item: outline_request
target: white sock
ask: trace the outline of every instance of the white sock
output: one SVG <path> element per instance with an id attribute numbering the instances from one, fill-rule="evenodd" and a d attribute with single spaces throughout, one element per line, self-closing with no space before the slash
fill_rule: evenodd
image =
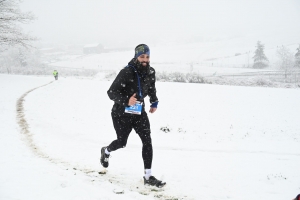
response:
<path id="1" fill-rule="evenodd" d="M 145 169 L 145 175 L 144 176 L 146 180 L 149 180 L 149 177 L 152 176 L 151 171 L 151 169 Z"/>
<path id="2" fill-rule="evenodd" d="M 106 147 L 105 152 L 107 155 L 110 155 L 110 153 L 107 149 Z"/>

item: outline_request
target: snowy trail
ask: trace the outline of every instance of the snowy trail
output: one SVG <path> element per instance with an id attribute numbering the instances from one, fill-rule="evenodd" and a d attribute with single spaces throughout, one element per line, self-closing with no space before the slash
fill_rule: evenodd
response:
<path id="1" fill-rule="evenodd" d="M 67 193 L 63 189 L 67 185 L 73 180 L 73 184 L 72 188 L 81 186 L 91 193 L 91 189 L 82 185 L 68 173 L 66 173 L 44 161 L 34 156 L 32 153 L 24 143 L 24 139 L 20 134 L 18 126 L 16 122 L 16 101 L 22 94 L 32 88 L 49 82 L 54 79 L 41 77 L 4 75 L 0 74 L 0 91 L 1 89 L 0 106 L 0 132 L 1 136 L 0 145 L 1 154 L 0 173 L 0 199 L 55 199 L 53 195 L 68 199 L 80 199 L 80 197 L 86 196 L 85 192 L 74 192 L 73 194 Z M 74 198 L 74 194 L 77 193 L 78 197 Z"/>
<path id="2" fill-rule="evenodd" d="M 52 83 L 54 81 L 50 81 L 52 82 L 46 84 L 32 89 L 28 91 L 20 97 L 17 101 L 16 107 L 17 113 L 17 121 L 20 127 L 22 134 L 26 136 L 23 138 L 25 138 L 28 144 L 34 152 L 38 154 L 38 156 L 43 156 L 42 153 L 40 153 L 32 138 L 30 133 L 28 129 L 29 129 L 29 125 L 26 120 L 25 115 L 23 102 L 26 100 L 24 98 L 31 92 L 37 89 L 48 85 Z"/>
<path id="3" fill-rule="evenodd" d="M 158 83 L 158 93 L 161 103 L 158 112 L 153 115 L 149 115 L 152 126 L 152 132 L 154 151 L 153 171 L 155 175 L 166 180 L 169 185 L 163 195 L 187 198 L 222 199 L 255 199 L 266 198 L 281 199 L 290 193 L 297 193 L 300 177 L 298 170 L 299 164 L 299 128 L 297 119 L 300 109 L 296 101 L 300 98 L 298 90 L 284 89 L 255 88 L 167 83 Z M 52 160 L 59 160 L 63 161 L 73 168 L 88 171 L 90 176 L 99 180 L 104 179 L 96 173 L 100 168 L 99 162 L 100 148 L 115 139 L 115 135 L 110 118 L 110 111 L 112 103 L 106 96 L 106 90 L 111 82 L 95 80 L 86 80 L 64 79 L 32 93 L 26 99 L 25 106 L 31 133 L 36 143 Z M 116 185 L 125 190 L 125 194 L 138 185 L 142 175 L 141 143 L 133 131 L 129 138 L 127 147 L 114 153 L 110 161 L 109 173 L 104 178 L 113 181 Z M 183 98 L 190 94 L 195 94 L 195 98 L 189 98 L 190 105 L 204 105 L 192 107 L 192 111 L 183 107 L 176 106 L 178 102 L 184 102 Z M 163 125 L 170 128 L 172 132 L 166 133 L 159 130 Z M 181 94 L 182 98 L 177 96 L 177 101 L 170 101 L 170 97 L 177 93 Z M 35 110 L 35 106 L 39 106 L 40 110 Z"/>
<path id="4" fill-rule="evenodd" d="M 28 145 L 32 150 L 38 157 L 44 158 L 53 163 L 67 168 L 74 169 L 83 173 L 91 178 L 95 181 L 105 180 L 114 184 L 116 184 L 117 191 L 124 191 L 117 188 L 126 188 L 131 191 L 135 191 L 143 195 L 149 195 L 153 189 L 144 189 L 142 181 L 138 182 L 132 181 L 125 178 L 120 178 L 120 176 L 113 175 L 107 174 L 103 175 L 99 175 L 99 170 L 94 169 L 75 166 L 68 162 L 63 160 L 59 160 L 48 155 L 44 152 L 38 148 L 38 144 L 35 143 L 32 135 L 29 130 L 30 125 L 27 122 L 25 116 L 25 112 L 23 103 L 27 95 L 35 90 L 46 86 L 52 83 L 53 81 L 49 83 L 32 89 L 27 92 L 20 97 L 17 102 L 17 120 L 22 132 L 25 136 Z M 168 196 L 164 194 L 164 189 L 156 190 L 153 196 L 159 199 L 170 199 L 168 200 L 177 199 L 181 199 L 181 197 Z M 186 195 L 184 199 L 187 199 Z"/>
<path id="5" fill-rule="evenodd" d="M 137 182 L 126 178 L 122 178 L 118 175 L 104 174 L 106 175 L 99 175 L 100 170 L 79 166 L 74 166 L 73 164 L 61 159 L 58 159 L 50 156 L 45 152 L 39 148 L 39 144 L 35 143 L 34 139 L 31 134 L 29 130 L 30 125 L 27 121 L 25 115 L 25 109 L 23 104 L 27 95 L 32 92 L 38 89 L 46 86 L 54 82 L 52 82 L 32 89 L 28 91 L 19 98 L 17 102 L 17 117 L 18 123 L 21 129 L 21 132 L 25 135 L 25 139 L 28 145 L 35 154 L 39 157 L 46 159 L 52 163 L 65 168 L 73 169 L 78 172 L 81 172 L 86 175 L 94 181 L 101 181 L 105 180 L 116 185 L 114 190 L 118 191 L 122 191 L 121 194 L 126 189 L 130 191 L 135 191 L 142 195 L 149 195 L 152 197 L 160 199 L 170 199 L 168 200 L 177 199 L 182 199 L 183 197 L 176 196 L 172 195 L 167 195 L 165 191 L 167 189 L 156 189 L 148 188 L 150 189 L 144 188 L 142 181 Z M 188 199 L 187 196 L 184 196 L 185 199 Z"/>
<path id="6" fill-rule="evenodd" d="M 18 127 L 16 115 L 18 114 L 16 108 L 21 108 L 15 105 L 20 96 L 24 96 L 29 90 L 46 84 L 53 80 L 52 78 L 42 77 L 4 75 L 0 74 L 0 92 L 1 90 L 0 105 L 0 132 L 1 136 L 0 145 L 0 175 L 0 199 L 10 200 L 15 199 L 29 200 L 38 199 L 52 200 L 55 199 L 73 200 L 90 199 L 106 199 L 110 200 L 121 199 L 152 199 L 151 196 L 147 196 L 141 195 L 136 192 L 128 192 L 122 195 L 116 194 L 112 191 L 119 188 L 109 182 L 101 179 L 95 182 L 95 178 L 72 168 L 67 168 L 61 164 L 55 164 L 47 159 L 43 159 L 28 148 L 28 139 L 21 134 L 22 130 Z M 26 105 L 24 108 L 26 119 Z M 28 127 L 32 126 L 29 122 Z"/>

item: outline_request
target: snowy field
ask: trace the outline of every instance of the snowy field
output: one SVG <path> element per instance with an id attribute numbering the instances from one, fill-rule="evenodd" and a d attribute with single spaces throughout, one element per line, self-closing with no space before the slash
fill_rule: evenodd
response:
<path id="1" fill-rule="evenodd" d="M 1 158 L 0 199 L 102 199 L 192 199 L 219 200 L 223 199 L 242 200 L 265 199 L 280 200 L 293 198 L 300 192 L 300 134 L 300 107 L 299 103 L 300 95 L 299 90 L 289 89 L 175 83 L 157 82 L 159 105 L 157 112 L 153 114 L 148 113 L 151 124 L 154 150 L 153 173 L 157 178 L 161 178 L 168 183 L 164 191 L 152 191 L 142 186 L 143 165 L 141 155 L 141 141 L 134 131 L 130 135 L 126 148 L 113 152 L 107 174 L 103 175 L 98 174 L 100 169 L 99 159 L 101 147 L 109 144 L 116 137 L 109 113 L 113 103 L 105 94 L 111 82 L 98 79 L 61 78 L 54 82 L 52 77 L 16 76 L 0 74 L 1 103 L 0 108 Z M 17 112 L 17 101 L 23 105 Z M 170 132 L 162 131 L 161 128 L 168 128 Z M 150 106 L 147 99 L 146 106 Z"/>
<path id="2" fill-rule="evenodd" d="M 300 44 L 291 44 L 287 41 L 281 40 L 276 42 L 273 40 L 265 45 L 265 53 L 270 62 L 270 67 L 265 69 L 252 69 L 255 48 L 257 40 L 253 38 L 246 38 L 241 38 L 229 39 L 211 42 L 202 42 L 186 44 L 153 45 L 149 44 L 151 51 L 151 65 L 155 66 L 156 71 L 161 72 L 181 72 L 185 73 L 190 72 L 194 72 L 204 76 L 234 74 L 275 70 L 278 70 L 277 63 L 279 59 L 276 52 L 280 46 L 284 44 L 291 52 L 294 55 Z M 131 51 L 113 52 L 99 54 L 81 55 L 67 55 L 60 58 L 60 61 L 51 63 L 51 67 L 57 67 L 81 69 L 112 70 L 118 71 L 127 65 L 127 64 L 133 56 L 133 46 Z"/>

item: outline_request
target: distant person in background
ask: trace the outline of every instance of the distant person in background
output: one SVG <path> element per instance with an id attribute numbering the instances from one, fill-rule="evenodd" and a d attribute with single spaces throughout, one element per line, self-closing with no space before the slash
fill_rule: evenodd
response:
<path id="1" fill-rule="evenodd" d="M 108 168 L 110 154 L 114 151 L 120 148 L 124 148 L 126 146 L 129 135 L 133 128 L 139 136 L 143 144 L 142 151 L 142 156 L 144 164 L 144 184 L 159 187 L 163 187 L 166 183 L 159 180 L 152 176 L 151 169 L 153 153 L 150 124 L 145 108 L 144 98 L 149 95 L 151 104 L 149 112 L 153 113 L 156 111 L 158 103 L 158 99 L 156 95 L 155 78 L 155 70 L 149 65 L 150 61 L 150 50 L 148 46 L 144 44 L 140 44 L 135 49 L 135 54 L 127 66 L 120 71 L 107 92 L 110 99 L 114 101 L 114 103 L 111 114 L 114 127 L 117 135 L 117 139 L 111 142 L 109 146 L 101 148 L 101 155 L 100 162 L 104 168 Z M 124 163 L 124 165 L 134 165 L 134 163 Z"/>
<path id="2" fill-rule="evenodd" d="M 58 74 L 57 70 L 54 70 L 53 74 L 55 78 L 55 80 L 58 80 Z"/>

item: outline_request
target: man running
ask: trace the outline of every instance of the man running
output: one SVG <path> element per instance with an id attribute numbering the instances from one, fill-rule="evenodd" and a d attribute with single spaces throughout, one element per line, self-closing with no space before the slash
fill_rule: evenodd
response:
<path id="1" fill-rule="evenodd" d="M 140 44 L 135 49 L 135 53 L 134 57 L 125 68 L 121 70 L 113 82 L 107 93 L 110 99 L 114 101 L 114 103 L 111 114 L 114 127 L 116 132 L 117 138 L 116 140 L 112 141 L 110 145 L 101 149 L 101 156 L 100 161 L 103 167 L 108 168 L 110 153 L 120 148 L 124 148 L 126 145 L 128 137 L 133 128 L 141 139 L 143 144 L 142 151 L 142 156 L 144 164 L 144 184 L 160 187 L 163 187 L 166 183 L 156 179 L 151 173 L 151 169 L 153 154 L 150 125 L 148 117 L 145 108 L 144 98 L 149 95 L 151 104 L 149 112 L 153 113 L 156 111 L 158 103 L 158 99 L 156 95 L 155 78 L 155 70 L 149 65 L 150 61 L 150 50 L 148 46 L 144 44 Z"/>

